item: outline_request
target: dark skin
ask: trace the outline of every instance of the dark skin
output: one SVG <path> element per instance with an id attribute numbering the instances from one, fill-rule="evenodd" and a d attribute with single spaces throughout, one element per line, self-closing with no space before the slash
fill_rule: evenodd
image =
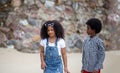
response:
<path id="1" fill-rule="evenodd" d="M 94 29 L 91 29 L 91 27 L 87 25 L 87 34 L 90 35 L 91 38 L 93 38 L 96 34 Z"/>
<path id="2" fill-rule="evenodd" d="M 64 48 L 62 48 L 61 51 L 62 56 L 64 65 L 64 73 L 71 73 L 68 71 L 67 64 L 67 58 L 66 49 Z M 51 43 L 55 42 L 56 37 L 54 29 L 52 26 L 48 26 L 48 31 L 47 32 L 49 36 L 49 40 Z M 41 50 L 40 52 L 41 62 L 41 69 L 43 69 L 44 70 L 46 66 L 46 64 L 44 60 L 44 47 L 42 46 L 40 46 Z"/>
<path id="3" fill-rule="evenodd" d="M 87 26 L 87 33 L 92 39 L 95 35 L 96 36 L 95 30 L 94 29 L 90 29 L 92 28 L 88 25 Z M 94 70 L 90 73 L 98 73 L 98 71 Z M 81 73 L 83 73 L 83 70 L 81 70 Z"/>

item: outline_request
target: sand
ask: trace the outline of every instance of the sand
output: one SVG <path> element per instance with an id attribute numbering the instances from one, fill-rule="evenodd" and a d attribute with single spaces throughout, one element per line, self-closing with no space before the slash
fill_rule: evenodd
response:
<path id="1" fill-rule="evenodd" d="M 39 53 L 33 54 L 27 53 L 23 53 L 19 52 L 14 49 L 2 48 L 0 48 L 0 73 L 43 73 L 43 72 L 40 67 L 40 60 Z M 120 51 L 109 51 L 111 52 L 106 52 L 106 57 L 104 63 L 104 69 L 102 69 L 102 73 L 120 73 Z M 71 73 L 80 73 L 81 69 L 81 53 L 69 53 L 67 54 L 68 58 L 68 67 Z"/>

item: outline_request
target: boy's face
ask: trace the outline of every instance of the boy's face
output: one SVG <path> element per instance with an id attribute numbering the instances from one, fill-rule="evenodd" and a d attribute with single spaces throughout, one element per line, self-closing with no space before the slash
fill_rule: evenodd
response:
<path id="1" fill-rule="evenodd" d="M 87 27 L 87 34 L 91 36 L 93 36 L 95 34 L 95 30 L 91 29 L 91 28 L 88 24 Z"/>
<path id="2" fill-rule="evenodd" d="M 55 37 L 55 32 L 53 27 L 52 26 L 48 26 L 48 28 L 47 32 L 50 38 L 51 37 Z"/>

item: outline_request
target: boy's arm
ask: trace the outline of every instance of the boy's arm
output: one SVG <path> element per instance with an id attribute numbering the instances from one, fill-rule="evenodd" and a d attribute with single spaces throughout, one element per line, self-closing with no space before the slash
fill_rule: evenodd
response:
<path id="1" fill-rule="evenodd" d="M 85 58 L 84 53 L 84 46 L 87 41 L 87 38 L 82 45 L 82 67 L 81 71 L 83 70 L 84 60 L 84 56 Z"/>
<path id="2" fill-rule="evenodd" d="M 82 67 L 81 72 L 83 70 L 84 60 L 84 54 L 82 49 Z"/>
<path id="3" fill-rule="evenodd" d="M 98 53 L 98 62 L 95 68 L 96 72 L 97 71 L 102 68 L 103 63 L 105 56 L 105 47 L 103 42 L 100 42 L 98 45 L 98 50 L 99 48 Z"/>

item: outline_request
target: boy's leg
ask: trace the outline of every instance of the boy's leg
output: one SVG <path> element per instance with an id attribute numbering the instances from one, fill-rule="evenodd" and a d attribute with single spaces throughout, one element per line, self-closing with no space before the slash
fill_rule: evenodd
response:
<path id="1" fill-rule="evenodd" d="M 100 70 L 97 72 L 100 73 Z"/>
<path id="2" fill-rule="evenodd" d="M 92 72 L 88 72 L 84 70 L 83 70 L 83 73 L 90 73 Z M 100 73 L 100 70 L 97 72 Z"/>
<path id="3" fill-rule="evenodd" d="M 100 70 L 98 70 L 98 73 L 100 73 Z M 93 72 L 88 72 L 91 73 Z"/>

